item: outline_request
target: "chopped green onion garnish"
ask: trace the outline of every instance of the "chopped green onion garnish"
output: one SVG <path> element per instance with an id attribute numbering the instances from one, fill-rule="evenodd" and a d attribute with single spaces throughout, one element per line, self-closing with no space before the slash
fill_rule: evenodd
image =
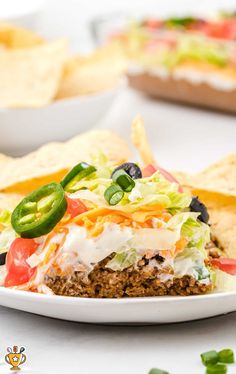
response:
<path id="1" fill-rule="evenodd" d="M 123 197 L 124 196 L 124 192 L 120 186 L 114 183 L 105 190 L 104 195 L 105 198 L 109 205 L 114 205 L 118 204 Z"/>
<path id="2" fill-rule="evenodd" d="M 234 358 L 234 354 L 233 350 L 229 349 L 224 349 L 218 352 L 219 362 L 223 363 L 230 364 L 235 362 Z"/>
<path id="3" fill-rule="evenodd" d="M 211 365 L 207 366 L 206 370 L 206 374 L 226 374 L 227 372 L 227 366 L 223 364 L 219 363 L 215 364 L 217 365 Z"/>
<path id="4" fill-rule="evenodd" d="M 205 366 L 212 365 L 216 364 L 219 360 L 218 355 L 218 353 L 214 350 L 210 351 L 209 351 L 201 354 L 201 358 L 202 362 Z"/>
<path id="5" fill-rule="evenodd" d="M 148 374 L 170 374 L 166 371 L 164 371 L 160 369 L 154 368 L 150 370 Z"/>
<path id="6" fill-rule="evenodd" d="M 118 170 L 112 175 L 112 180 L 116 183 L 121 187 L 123 191 L 128 192 L 129 192 L 134 188 L 135 184 L 134 180 L 122 169 Z"/>

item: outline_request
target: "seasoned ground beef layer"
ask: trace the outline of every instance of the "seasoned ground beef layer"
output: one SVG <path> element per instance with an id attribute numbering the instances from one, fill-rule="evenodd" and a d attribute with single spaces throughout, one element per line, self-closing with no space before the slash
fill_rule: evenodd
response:
<path id="1" fill-rule="evenodd" d="M 99 298 L 110 298 L 133 297 L 176 295 L 186 296 L 206 293 L 212 289 L 212 285 L 205 285 L 200 283 L 190 276 L 185 276 L 181 278 L 175 278 L 162 283 L 158 277 L 160 270 L 153 266 L 153 258 L 151 267 L 148 259 L 141 259 L 136 267 L 132 266 L 122 271 L 114 271 L 105 267 L 106 263 L 112 258 L 109 257 L 97 264 L 91 273 L 86 278 L 82 272 L 75 272 L 70 278 L 57 276 L 45 278 L 47 286 L 51 288 L 55 294 L 59 295 L 80 297 Z M 162 259 L 156 258 L 155 260 L 160 263 Z"/>

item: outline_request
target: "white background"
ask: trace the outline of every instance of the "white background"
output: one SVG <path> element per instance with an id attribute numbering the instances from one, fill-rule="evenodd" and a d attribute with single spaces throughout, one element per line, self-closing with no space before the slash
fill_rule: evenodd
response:
<path id="1" fill-rule="evenodd" d="M 167 370 L 172 374 L 196 374 L 205 373 L 199 359 L 199 354 L 205 350 L 229 347 L 236 349 L 236 313 L 229 315 L 191 323 L 161 326 L 135 327 L 116 327 L 85 325 L 54 320 L 0 307 L 0 362 L 6 352 L 6 347 L 16 344 L 25 346 L 28 361 L 21 373 L 27 372 L 45 374 L 53 373 L 110 374 L 147 374 L 150 367 L 159 367 Z M 214 160 L 235 150 L 236 136 L 236 122 L 234 116 L 187 108 L 180 106 L 154 102 L 127 90 L 120 96 L 107 116 L 98 126 L 113 128 L 128 138 L 130 120 L 138 113 L 144 116 L 149 135 L 158 159 L 166 168 L 197 171 Z M 45 9 L 38 26 L 43 34 L 50 37 L 67 36 L 71 41 L 74 50 L 85 51 L 91 49 L 92 45 L 86 26 L 89 19 L 98 14 L 116 10 L 144 9 L 152 14 L 156 12 L 163 14 L 169 11 L 176 13 L 193 9 L 197 13 L 212 13 L 216 7 L 222 8 L 236 6 L 236 1 L 196 0 L 179 1 L 175 0 L 138 1 L 86 0 L 82 1 L 68 0 L 46 0 Z M 8 373 L 7 367 L 1 362 L 0 373 Z M 228 373 L 236 372 L 235 365 Z"/>

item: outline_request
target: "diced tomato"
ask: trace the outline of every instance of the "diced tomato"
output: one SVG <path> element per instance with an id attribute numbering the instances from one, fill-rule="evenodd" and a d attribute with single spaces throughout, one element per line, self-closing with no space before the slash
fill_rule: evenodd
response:
<path id="1" fill-rule="evenodd" d="M 173 183 L 177 183 L 179 186 L 179 192 L 183 192 L 183 190 L 179 183 L 174 176 L 169 173 L 169 172 L 162 168 L 156 165 L 149 164 L 151 165 L 147 165 L 142 171 L 143 178 L 144 177 L 148 177 L 152 175 L 158 170 L 163 177 L 169 181 Z"/>
<path id="2" fill-rule="evenodd" d="M 150 52 L 152 51 L 156 51 L 156 49 L 162 46 L 170 47 L 168 48 L 170 49 L 176 47 L 177 42 L 176 39 L 166 38 L 162 37 L 164 38 L 153 39 L 146 44 L 146 50 Z"/>
<path id="3" fill-rule="evenodd" d="M 144 27 L 146 27 L 152 30 L 153 29 L 155 30 L 161 27 L 162 25 L 162 21 L 155 19 L 150 19 L 152 18 L 145 20 L 144 25 Z"/>
<path id="4" fill-rule="evenodd" d="M 36 268 L 31 268 L 29 264 L 25 261 L 37 250 L 38 244 L 32 239 L 16 238 L 12 244 L 7 255 L 6 262 L 7 275 L 5 279 L 4 286 L 9 287 L 16 286 L 28 282 L 35 272 Z"/>
<path id="5" fill-rule="evenodd" d="M 222 271 L 232 275 L 236 275 L 236 259 L 220 257 L 221 258 L 212 259 L 211 262 L 212 266 L 217 268 Z"/>
<path id="6" fill-rule="evenodd" d="M 142 168 L 142 173 L 143 177 L 149 177 L 151 176 L 158 170 L 157 167 L 151 164 L 147 165 L 143 170 Z"/>
<path id="7" fill-rule="evenodd" d="M 71 218 L 73 218 L 77 216 L 82 213 L 86 212 L 88 210 L 87 208 L 80 199 L 72 199 L 67 196 L 66 198 L 67 202 L 67 214 L 68 212 L 71 216 Z"/>
<path id="8" fill-rule="evenodd" d="M 222 39 L 227 39 L 232 40 L 236 38 L 236 22 L 235 18 L 230 20 L 226 20 L 222 22 L 211 22 L 207 23 L 202 27 L 201 31 L 208 36 L 211 37 Z"/>

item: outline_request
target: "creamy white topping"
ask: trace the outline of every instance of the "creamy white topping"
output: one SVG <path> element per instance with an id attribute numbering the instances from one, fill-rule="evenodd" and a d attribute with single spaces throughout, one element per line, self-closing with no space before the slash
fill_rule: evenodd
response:
<path id="1" fill-rule="evenodd" d="M 190 253 L 188 257 L 185 252 L 181 254 L 174 259 L 174 272 L 175 276 L 180 278 L 184 276 L 184 275 L 188 275 L 191 276 L 196 279 L 201 283 L 208 284 L 210 281 L 209 272 L 205 265 L 204 258 L 204 256 L 199 250 L 195 249 L 196 250 L 192 249 L 191 248 Z"/>
<path id="2" fill-rule="evenodd" d="M 149 228 L 135 229 L 127 227 L 121 227 L 116 224 L 107 224 L 102 233 L 97 238 L 89 237 L 86 228 L 73 224 L 67 226 L 69 232 L 64 243 L 54 257 L 46 264 L 42 267 L 39 267 L 34 284 L 42 284 L 44 275 L 54 262 L 63 270 L 72 267 L 75 271 L 82 264 L 86 273 L 89 273 L 97 263 L 101 261 L 114 252 L 123 252 L 135 249 L 139 258 L 145 254 L 149 250 L 154 252 L 150 255 L 161 254 L 161 250 L 169 250 L 174 249 L 176 243 L 180 237 L 180 230 L 172 230 L 165 228 Z M 149 267 L 156 267 L 161 270 L 166 269 L 174 269 L 174 274 L 160 273 L 159 278 L 164 282 L 175 277 L 181 277 L 188 274 L 203 283 L 209 282 L 208 271 L 205 267 L 204 260 L 204 254 L 200 252 L 196 247 L 183 252 L 175 258 L 166 258 L 163 262 L 159 262 L 154 259 L 150 260 Z M 27 261 L 30 266 L 35 267 L 43 261 L 44 257 L 52 243 L 61 243 L 63 233 L 54 236 L 40 255 L 34 253 Z M 199 270 L 204 279 L 199 278 Z"/>
<path id="3" fill-rule="evenodd" d="M 177 80 L 181 80 L 183 79 L 189 81 L 194 84 L 197 85 L 204 83 L 205 83 L 216 89 L 224 91 L 231 91 L 235 89 L 236 89 L 236 81 L 226 76 L 225 76 L 211 72 L 212 73 L 199 71 L 194 69 L 178 68 L 173 72 L 172 76 Z"/>
<path id="4" fill-rule="evenodd" d="M 153 250 L 157 252 L 164 249 L 170 249 L 174 248 L 176 242 L 179 238 L 179 233 L 177 233 L 167 229 L 141 229 L 135 230 L 127 227 L 123 228 L 115 224 L 108 224 L 101 235 L 96 238 L 88 238 L 87 232 L 85 228 L 73 224 L 68 226 L 69 229 L 69 233 L 64 244 L 61 249 L 61 253 L 68 253 L 72 252 L 76 254 L 74 261 L 78 261 L 90 268 L 95 264 L 102 260 L 114 252 L 125 251 L 129 250 L 131 248 L 135 248 L 140 254 L 149 249 Z"/>

